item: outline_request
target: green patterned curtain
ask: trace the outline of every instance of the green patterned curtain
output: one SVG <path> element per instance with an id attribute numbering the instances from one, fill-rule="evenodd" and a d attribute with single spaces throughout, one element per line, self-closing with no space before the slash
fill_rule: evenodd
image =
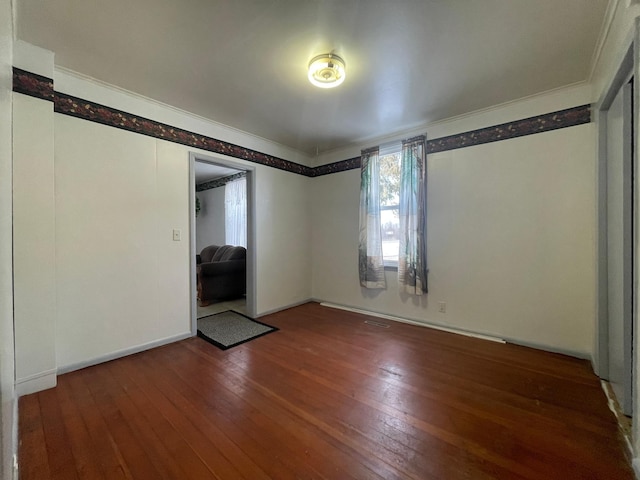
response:
<path id="1" fill-rule="evenodd" d="M 380 205 L 379 147 L 368 149 L 361 152 L 361 182 L 359 224 L 359 279 L 362 287 L 374 289 L 379 288 L 386 288 L 383 259 Z"/>
<path id="2" fill-rule="evenodd" d="M 410 294 L 421 295 L 427 292 L 426 226 L 426 136 L 419 136 L 403 142 L 402 147 L 400 190 L 399 213 L 399 242 L 398 281 L 400 290 Z"/>

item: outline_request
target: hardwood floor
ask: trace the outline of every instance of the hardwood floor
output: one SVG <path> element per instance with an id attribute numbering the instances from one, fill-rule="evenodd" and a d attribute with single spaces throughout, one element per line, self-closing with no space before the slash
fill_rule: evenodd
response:
<path id="1" fill-rule="evenodd" d="M 281 330 L 223 352 L 197 337 L 58 377 L 58 387 L 19 399 L 19 464 L 21 480 L 38 479 L 309 479 L 515 479 L 633 479 L 633 475 L 617 427 L 599 383 L 586 361 L 512 345 L 504 345 L 424 328 L 390 322 L 390 329 L 367 325 L 361 315 L 308 304 L 260 319 Z"/>

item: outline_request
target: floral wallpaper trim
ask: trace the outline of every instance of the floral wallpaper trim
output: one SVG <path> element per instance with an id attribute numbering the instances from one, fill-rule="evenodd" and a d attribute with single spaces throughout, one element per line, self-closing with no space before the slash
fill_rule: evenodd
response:
<path id="1" fill-rule="evenodd" d="M 589 104 L 580 106 L 529 118 L 440 138 L 427 141 L 427 153 L 429 154 L 484 144 L 564 128 L 575 126 L 591 122 L 591 110 Z M 349 159 L 324 165 L 313 168 L 312 177 L 335 173 L 360 168 L 360 156 Z"/>
<path id="2" fill-rule="evenodd" d="M 225 185 L 230 182 L 239 178 L 246 177 L 246 172 L 239 172 L 239 173 L 205 182 L 196 185 L 195 189 L 197 193 L 198 192 L 220 187 Z"/>
<path id="3" fill-rule="evenodd" d="M 319 166 L 313 168 L 312 177 L 316 177 L 334 173 L 338 173 L 344 171 L 355 169 L 359 169 L 361 165 L 361 161 L 360 157 L 354 157 L 354 158 L 332 163 Z"/>
<path id="4" fill-rule="evenodd" d="M 48 101 L 54 101 L 54 88 L 52 79 L 36 74 L 14 67 L 13 68 L 13 91 Z"/>
<path id="5" fill-rule="evenodd" d="M 137 133 L 177 143 L 271 167 L 311 177 L 311 168 L 303 165 L 253 150 L 165 124 L 92 102 L 68 95 L 55 92 L 55 112 L 72 116 Z"/>
<path id="6" fill-rule="evenodd" d="M 199 134 L 184 130 L 66 94 L 55 92 L 52 79 L 14 67 L 13 72 L 13 91 L 49 101 L 53 101 L 56 112 L 118 128 L 228 156 L 310 177 L 315 177 L 360 168 L 360 156 L 345 160 L 315 167 L 310 167 Z M 592 122 L 590 105 L 583 105 L 559 111 L 427 141 L 427 153 L 429 154 L 504 140 L 583 124 Z"/>
<path id="7" fill-rule="evenodd" d="M 590 105 L 584 105 L 559 111 L 471 131 L 427 141 L 427 153 L 434 153 L 499 141 L 579 125 L 591 122 Z"/>

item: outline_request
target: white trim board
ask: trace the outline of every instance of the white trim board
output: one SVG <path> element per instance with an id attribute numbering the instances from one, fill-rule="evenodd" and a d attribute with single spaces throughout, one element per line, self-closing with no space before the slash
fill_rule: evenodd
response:
<path id="1" fill-rule="evenodd" d="M 395 316 L 374 312 L 359 309 L 325 302 L 321 302 L 320 305 L 331 308 L 339 309 L 352 312 L 376 317 L 398 322 L 429 328 L 480 339 L 505 344 L 505 340 L 497 337 L 461 330 L 437 325 L 425 322 L 421 322 L 413 320 Z"/>
<path id="2" fill-rule="evenodd" d="M 195 336 L 190 331 L 184 333 L 143 344 L 121 350 L 80 362 L 64 366 L 58 368 L 58 373 L 61 374 L 67 373 L 84 368 L 96 365 L 151 349 L 186 339 Z"/>
<path id="3" fill-rule="evenodd" d="M 24 378 L 16 379 L 15 386 L 16 392 L 18 396 L 22 396 L 52 388 L 54 388 L 57 384 L 57 369 L 51 369 L 46 371 L 37 373 Z"/>
<path id="4" fill-rule="evenodd" d="M 322 305 L 327 307 L 340 309 L 357 313 L 383 318 L 390 320 L 428 328 L 431 328 L 452 333 L 495 342 L 497 343 L 518 345 L 523 347 L 532 348 L 543 351 L 560 354 L 582 359 L 593 361 L 590 355 L 583 352 L 579 352 L 535 343 L 526 342 L 521 340 L 510 338 L 502 338 L 480 333 L 453 328 L 427 322 L 420 321 L 379 313 L 346 306 L 334 304 L 317 300 Z"/>
<path id="5" fill-rule="evenodd" d="M 259 318 L 276 313 L 282 311 L 302 305 L 313 302 L 321 303 L 319 302 L 321 301 L 310 298 L 309 299 L 303 300 L 272 309 L 258 314 L 255 317 L 255 319 Z"/>

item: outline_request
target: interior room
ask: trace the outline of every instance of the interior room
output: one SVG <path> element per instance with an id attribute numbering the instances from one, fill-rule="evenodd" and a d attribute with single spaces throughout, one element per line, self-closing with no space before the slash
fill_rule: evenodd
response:
<path id="1" fill-rule="evenodd" d="M 197 300 L 197 318 L 231 309 L 246 314 L 247 310 L 246 288 L 246 252 L 239 254 L 245 263 L 238 262 L 238 268 L 231 272 L 227 269 L 217 277 L 205 274 L 200 267 L 201 263 L 211 259 L 201 257 L 217 250 L 223 246 L 247 248 L 247 209 L 246 180 L 247 172 L 197 160 L 194 167 L 195 177 L 195 225 L 196 257 L 200 259 L 196 266 Z M 227 265 L 219 263 L 220 268 Z"/>
<path id="2" fill-rule="evenodd" d="M 638 295 L 638 158 L 640 87 L 640 0 L 337 1 L 154 1 L 0 0 L 0 310 L 1 478 L 368 478 L 457 479 L 640 478 Z M 253 339 L 217 343 L 204 341 L 198 319 L 233 312 L 260 329 Z M 225 201 L 238 182 L 245 186 L 244 234 L 228 226 Z"/>

